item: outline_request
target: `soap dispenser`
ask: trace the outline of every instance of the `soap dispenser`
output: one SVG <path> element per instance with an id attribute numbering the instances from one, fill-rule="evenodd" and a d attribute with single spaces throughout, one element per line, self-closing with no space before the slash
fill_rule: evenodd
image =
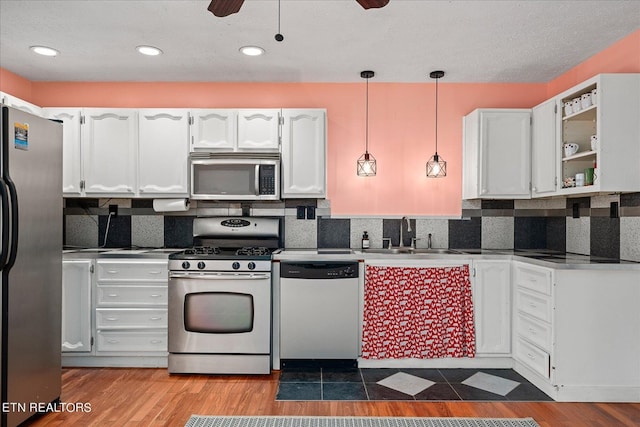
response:
<path id="1" fill-rule="evenodd" d="M 362 238 L 362 249 L 366 249 L 370 248 L 370 244 L 369 237 L 367 231 L 364 231 Z"/>

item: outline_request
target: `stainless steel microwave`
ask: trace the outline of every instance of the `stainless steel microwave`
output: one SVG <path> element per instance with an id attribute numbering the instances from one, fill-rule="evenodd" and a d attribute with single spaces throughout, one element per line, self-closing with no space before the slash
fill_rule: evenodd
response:
<path id="1" fill-rule="evenodd" d="M 280 157 L 267 155 L 250 157 L 243 155 L 226 154 L 226 155 L 192 156 L 190 160 L 191 198 L 195 200 L 280 200 Z"/>

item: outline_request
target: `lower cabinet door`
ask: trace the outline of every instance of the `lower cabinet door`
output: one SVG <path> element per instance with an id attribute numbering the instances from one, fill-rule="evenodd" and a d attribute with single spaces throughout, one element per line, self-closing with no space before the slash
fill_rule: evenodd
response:
<path id="1" fill-rule="evenodd" d="M 89 259 L 81 260 L 64 260 L 62 268 L 62 328 L 61 332 L 62 340 L 62 352 L 91 352 L 91 334 L 92 330 L 91 319 L 91 301 L 92 269 L 93 261 Z"/>
<path id="2" fill-rule="evenodd" d="M 544 351 L 522 339 L 523 338 L 519 338 L 516 343 L 516 359 L 526 365 L 545 378 L 550 378 L 550 355 Z"/>
<path id="3" fill-rule="evenodd" d="M 99 352 L 167 352 L 168 345 L 167 330 L 161 331 L 97 331 L 97 337 L 96 350 Z"/>
<path id="4" fill-rule="evenodd" d="M 167 313 L 167 309 L 120 308 L 116 309 L 102 308 L 96 309 L 96 329 L 136 329 L 147 328 L 152 329 L 167 328 L 168 324 Z"/>

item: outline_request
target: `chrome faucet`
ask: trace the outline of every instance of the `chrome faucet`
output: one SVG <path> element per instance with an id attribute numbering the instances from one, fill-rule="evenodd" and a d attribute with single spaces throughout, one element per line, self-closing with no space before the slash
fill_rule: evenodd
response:
<path id="1" fill-rule="evenodd" d="M 400 225 L 400 237 L 399 246 L 397 246 L 401 248 L 404 247 L 403 238 L 403 224 L 406 219 L 407 225 L 407 232 L 411 232 L 412 231 L 410 221 L 407 217 L 402 217 Z"/>

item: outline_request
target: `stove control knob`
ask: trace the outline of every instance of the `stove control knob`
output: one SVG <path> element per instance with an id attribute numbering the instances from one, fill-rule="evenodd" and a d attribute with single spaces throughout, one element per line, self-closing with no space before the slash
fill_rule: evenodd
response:
<path id="1" fill-rule="evenodd" d="M 248 265 L 249 270 L 254 270 L 256 266 L 254 262 L 249 262 Z"/>
<path id="2" fill-rule="evenodd" d="M 205 263 L 201 261 L 197 264 L 198 269 L 202 269 L 201 270 L 205 268 Z"/>
<path id="3" fill-rule="evenodd" d="M 240 263 L 238 262 L 233 262 L 232 267 L 234 270 L 238 270 L 240 267 Z"/>
<path id="4" fill-rule="evenodd" d="M 184 261 L 182 264 L 182 268 L 185 269 L 185 270 L 190 268 L 190 263 L 188 261 Z"/>

